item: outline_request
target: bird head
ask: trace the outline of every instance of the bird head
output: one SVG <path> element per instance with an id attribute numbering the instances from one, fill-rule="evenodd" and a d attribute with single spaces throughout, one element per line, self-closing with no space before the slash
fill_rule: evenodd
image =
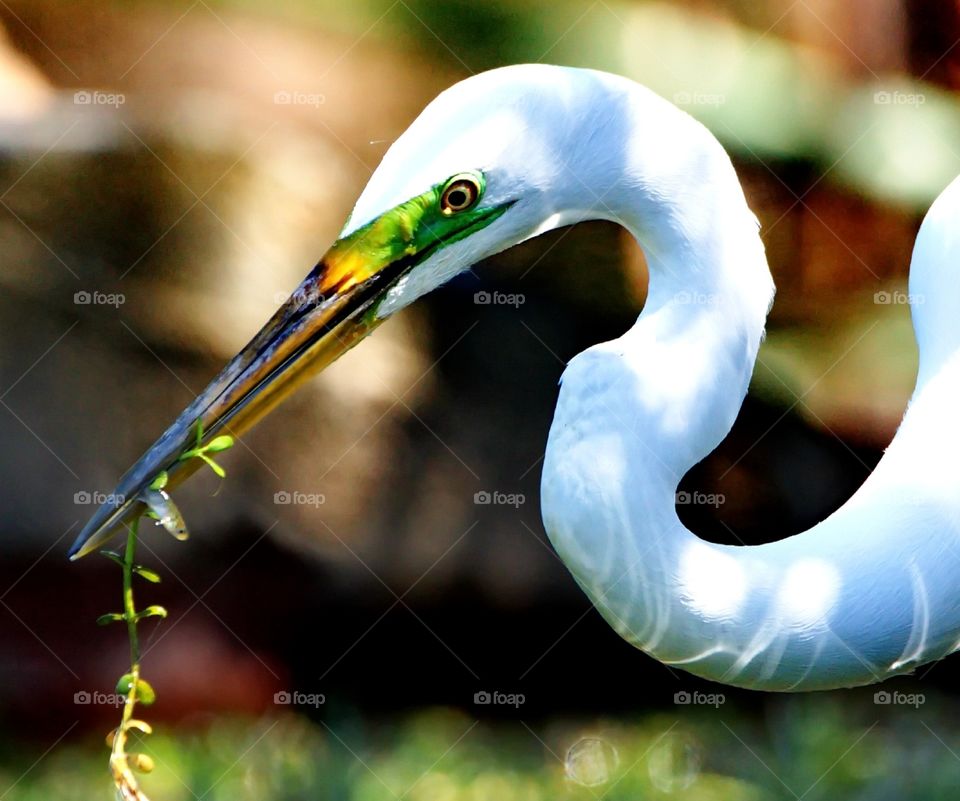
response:
<path id="1" fill-rule="evenodd" d="M 558 162 L 552 147 L 535 133 L 544 130 L 542 110 L 547 87 L 556 87 L 557 74 L 547 67 L 530 66 L 500 69 L 462 81 L 438 96 L 391 147 L 358 200 L 339 238 L 256 336 L 230 362 L 121 479 L 109 502 L 98 508 L 69 551 L 73 560 L 95 549 L 144 510 L 139 497 L 159 473 L 166 470 L 172 487 L 192 473 L 199 461 L 178 459 L 186 450 L 196 446 L 198 426 L 205 442 L 220 434 L 240 434 L 263 417 L 304 380 L 340 356 L 398 310 L 480 260 L 563 221 L 545 189 Z"/>

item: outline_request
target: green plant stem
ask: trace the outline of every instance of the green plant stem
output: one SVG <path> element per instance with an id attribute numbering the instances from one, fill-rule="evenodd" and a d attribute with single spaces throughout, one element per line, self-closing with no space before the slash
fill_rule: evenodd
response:
<path id="1" fill-rule="evenodd" d="M 130 651 L 130 685 L 125 699 L 121 722 L 115 733 L 110 763 L 121 798 L 128 799 L 145 798 L 139 790 L 137 781 L 131 770 L 126 748 L 130 725 L 136 707 L 141 658 L 137 625 L 137 617 L 133 589 L 134 569 L 139 521 L 139 517 L 128 528 L 127 538 L 122 567 L 123 575 L 123 615 L 127 623 Z"/>
<path id="2" fill-rule="evenodd" d="M 128 531 L 123 566 L 123 608 L 128 630 L 130 650 L 131 671 L 139 672 L 140 661 L 141 657 L 140 653 L 136 613 L 133 591 L 133 580 L 139 518 L 128 527 Z"/>
<path id="3" fill-rule="evenodd" d="M 125 691 L 121 723 L 114 732 L 111 750 L 110 765 L 119 799 L 123 801 L 150 801 L 140 788 L 132 768 L 145 772 L 152 770 L 153 761 L 144 753 L 129 755 L 126 750 L 130 730 L 136 728 L 145 735 L 153 731 L 145 721 L 135 719 L 134 714 L 138 702 L 149 706 L 156 696 L 151 686 L 141 679 L 141 653 L 137 626 L 140 620 L 149 617 L 165 618 L 168 612 L 159 605 L 148 606 L 138 614 L 135 604 L 133 584 L 135 574 L 151 582 L 160 581 L 159 576 L 151 570 L 135 564 L 139 524 L 141 517 L 137 517 L 128 527 L 124 555 L 109 551 L 104 553 L 121 566 L 123 575 L 123 612 L 103 615 L 97 622 L 102 625 L 123 620 L 127 623 L 130 657 L 130 669 L 117 683 L 117 692 Z M 163 488 L 167 482 L 167 474 L 164 470 L 150 483 L 149 489 L 159 493 L 163 501 L 163 513 L 158 513 L 156 508 L 147 500 L 151 515 L 161 522 L 168 531 L 179 539 L 183 539 L 186 531 L 174 521 L 183 519 Z M 216 437 L 206 445 L 202 445 L 202 425 L 197 425 L 197 447 L 180 456 L 180 461 L 199 457 L 222 479 L 226 472 L 207 454 L 223 451 L 233 446 L 233 438 L 227 435 Z"/>

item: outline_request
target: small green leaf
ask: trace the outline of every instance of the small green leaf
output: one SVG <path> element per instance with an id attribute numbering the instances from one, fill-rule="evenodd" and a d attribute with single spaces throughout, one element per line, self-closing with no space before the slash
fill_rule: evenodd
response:
<path id="1" fill-rule="evenodd" d="M 152 734 L 153 730 L 151 726 L 144 721 L 136 719 L 131 719 L 127 724 L 127 729 L 136 729 L 145 734 Z"/>
<path id="2" fill-rule="evenodd" d="M 105 614 L 98 617 L 96 621 L 97 625 L 104 626 L 114 622 L 119 622 L 124 620 L 124 614 L 115 612 Z"/>
<path id="3" fill-rule="evenodd" d="M 101 550 L 99 553 L 123 567 L 125 563 L 123 558 L 121 554 L 115 551 L 109 550 Z"/>
<path id="4" fill-rule="evenodd" d="M 134 678 L 132 674 L 128 673 L 120 677 L 116 685 L 116 693 L 123 695 L 128 695 L 133 685 Z"/>
<path id="5" fill-rule="evenodd" d="M 152 705 L 156 699 L 156 693 L 150 684 L 146 680 L 138 679 L 136 686 L 136 692 L 137 698 L 143 705 L 148 706 Z"/>
<path id="6" fill-rule="evenodd" d="M 161 583 L 161 577 L 153 570 L 142 565 L 133 565 L 133 572 L 151 583 Z"/>
<path id="7" fill-rule="evenodd" d="M 145 608 L 136 615 L 137 620 L 153 617 L 166 618 L 168 614 L 166 609 L 159 605 L 152 605 Z"/>
<path id="8" fill-rule="evenodd" d="M 218 477 L 222 478 L 226 478 L 226 473 L 214 460 L 202 453 L 198 454 L 209 466 Z"/>
<path id="9" fill-rule="evenodd" d="M 169 478 L 167 471 L 162 471 L 149 485 L 150 489 L 158 490 L 163 489 L 167 485 Z"/>
<path id="10" fill-rule="evenodd" d="M 230 448 L 234 445 L 234 440 L 232 436 L 228 435 L 221 435 L 214 438 L 209 444 L 205 446 L 203 450 L 207 452 L 218 452 L 226 450 Z"/>

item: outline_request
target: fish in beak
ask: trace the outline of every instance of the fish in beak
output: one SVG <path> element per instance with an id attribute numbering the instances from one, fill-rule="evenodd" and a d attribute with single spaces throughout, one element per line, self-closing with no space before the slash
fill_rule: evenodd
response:
<path id="1" fill-rule="evenodd" d="M 179 459 L 186 452 L 223 434 L 238 436 L 255 424 L 305 381 L 347 351 L 384 321 L 377 309 L 391 288 L 415 267 L 448 244 L 460 240 L 499 218 L 512 203 L 482 208 L 483 176 L 479 173 L 462 173 L 399 205 L 337 241 L 257 335 L 243 348 L 120 480 L 118 486 L 82 530 L 68 553 L 72 561 L 95 550 L 144 512 L 144 495 L 160 473 L 167 472 L 167 489 L 181 483 L 202 464 L 200 459 Z"/>

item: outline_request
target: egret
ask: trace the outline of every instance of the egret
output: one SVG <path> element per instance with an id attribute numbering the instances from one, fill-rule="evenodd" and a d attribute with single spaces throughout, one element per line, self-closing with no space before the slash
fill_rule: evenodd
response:
<path id="1" fill-rule="evenodd" d="M 480 260 L 551 229 L 589 219 L 615 220 L 636 238 L 649 264 L 649 292 L 643 311 L 626 334 L 577 354 L 564 370 L 542 469 L 542 519 L 553 546 L 593 604 L 620 635 L 661 662 L 718 682 L 762 690 L 801 691 L 869 684 L 948 655 L 960 645 L 960 427 L 955 423 L 960 386 L 960 293 L 955 286 L 960 254 L 960 178 L 935 203 L 921 227 L 912 260 L 910 287 L 920 358 L 916 388 L 899 430 L 878 466 L 848 502 L 821 523 L 797 535 L 755 546 L 728 546 L 702 541 L 679 521 L 674 503 L 679 480 L 725 438 L 745 397 L 774 291 L 759 231 L 729 157 L 705 127 L 661 97 L 623 77 L 596 71 L 541 65 L 517 65 L 472 76 L 439 94 L 391 147 L 360 196 L 339 238 L 283 306 L 132 468 L 82 531 L 70 553 L 74 559 L 101 545 L 121 523 L 140 513 L 141 491 L 163 469 L 176 484 L 192 467 L 176 459 L 193 441 L 198 421 L 206 437 L 246 430 L 310 375 L 346 351 L 390 316 Z"/>

